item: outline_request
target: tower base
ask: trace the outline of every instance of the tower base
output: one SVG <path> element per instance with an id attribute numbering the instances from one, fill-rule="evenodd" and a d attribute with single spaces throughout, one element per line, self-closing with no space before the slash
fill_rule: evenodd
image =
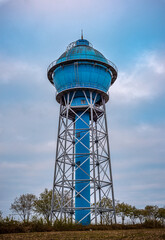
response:
<path id="1" fill-rule="evenodd" d="M 106 223 L 116 222 L 115 205 L 113 186 L 110 153 L 108 132 L 106 114 L 105 101 L 105 97 L 101 94 L 93 89 L 75 89 L 68 92 L 64 92 L 60 96 L 60 109 L 58 129 L 56 154 L 53 187 L 51 210 L 52 218 L 58 219 L 66 221 L 68 220 L 74 223 L 79 223 L 86 225 L 92 223 L 96 224 L 100 223 L 102 224 Z"/>

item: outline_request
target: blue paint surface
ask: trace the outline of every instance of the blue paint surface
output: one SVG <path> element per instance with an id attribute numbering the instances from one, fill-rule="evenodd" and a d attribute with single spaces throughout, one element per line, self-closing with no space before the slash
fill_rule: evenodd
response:
<path id="1" fill-rule="evenodd" d="M 76 45 L 72 47 L 68 50 L 63 53 L 57 61 L 56 64 L 63 63 L 57 67 L 54 72 L 53 81 L 56 88 L 58 92 L 76 87 L 88 87 L 98 89 L 107 92 L 110 86 L 111 82 L 111 75 L 110 71 L 103 65 L 108 63 L 107 59 L 98 51 L 89 45 L 88 41 L 84 39 L 79 39 L 81 40 L 76 41 Z M 68 63 L 71 60 L 77 60 L 71 63 Z M 100 61 L 97 64 L 96 61 Z"/>
<path id="2" fill-rule="evenodd" d="M 84 94 L 82 90 L 76 91 L 76 94 L 74 95 L 74 99 L 72 101 L 71 106 L 77 106 L 88 105 L 90 101 L 90 94 L 89 90 L 85 90 L 86 97 L 85 98 Z M 94 91 L 92 94 L 92 100 L 93 102 L 95 98 L 95 102 L 96 104 L 99 100 L 100 102 L 101 96 L 100 94 L 97 94 L 97 97 L 95 92 Z M 70 92 L 70 102 L 73 96 L 74 92 L 72 92 L 74 91 Z M 65 96 L 67 99 L 67 94 Z"/>
<path id="3" fill-rule="evenodd" d="M 89 182 L 90 176 L 90 169 L 89 148 L 89 143 L 90 145 L 89 138 L 89 130 L 88 132 L 89 126 L 89 114 L 88 112 L 84 114 L 83 113 L 82 119 L 78 119 L 78 117 L 75 118 L 77 119 L 75 129 L 76 127 L 75 137 L 77 138 L 75 148 L 76 156 L 75 160 L 76 164 L 76 168 L 75 179 L 76 179 L 75 186 L 75 193 L 77 196 L 75 198 L 75 207 L 90 207 L 90 180 Z M 91 211 L 88 209 L 86 210 L 76 210 L 75 213 L 75 218 L 77 222 L 84 218 L 81 222 L 84 226 L 90 224 L 90 213 L 86 218 L 85 216 Z M 76 113 L 78 114 L 79 117 L 82 113 L 81 111 L 80 111 Z M 77 142 L 82 138 L 81 142 L 83 143 Z M 77 195 L 77 191 L 78 192 L 80 192 L 81 190 L 81 193 Z M 77 167 L 80 165 L 81 169 Z M 78 181 L 81 180 L 81 182 Z"/>

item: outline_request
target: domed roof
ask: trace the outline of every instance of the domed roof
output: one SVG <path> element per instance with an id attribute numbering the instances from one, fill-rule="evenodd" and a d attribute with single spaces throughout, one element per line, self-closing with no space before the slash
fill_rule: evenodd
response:
<path id="1" fill-rule="evenodd" d="M 107 64 L 108 64 L 108 61 L 100 52 L 93 48 L 91 44 L 87 40 L 83 39 L 82 39 L 77 40 L 77 41 L 70 44 L 69 45 L 67 48 L 67 49 L 58 59 L 56 63 L 56 64 L 64 62 L 69 60 L 82 59 L 98 61 L 103 62 Z"/>
<path id="2" fill-rule="evenodd" d="M 65 66 L 71 64 L 79 62 L 83 63 L 87 62 L 94 65 L 97 64 L 101 65 L 101 66 L 106 68 L 109 72 L 111 76 L 111 85 L 114 83 L 117 77 L 117 69 L 115 65 L 110 61 L 103 56 L 100 52 L 93 48 L 92 44 L 87 40 L 85 39 L 80 39 L 76 41 L 69 44 L 66 50 L 58 59 L 54 61 L 49 65 L 48 70 L 47 72 L 49 81 L 54 85 L 54 82 L 53 77 L 56 70 L 57 69 L 61 66 Z"/>

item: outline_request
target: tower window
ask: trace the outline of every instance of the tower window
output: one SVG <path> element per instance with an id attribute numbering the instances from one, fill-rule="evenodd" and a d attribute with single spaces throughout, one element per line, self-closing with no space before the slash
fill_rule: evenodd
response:
<path id="1" fill-rule="evenodd" d="M 76 135 L 77 138 L 80 138 L 80 132 L 77 132 Z"/>
<path id="2" fill-rule="evenodd" d="M 81 104 L 85 104 L 87 102 L 85 100 L 81 100 Z"/>
<path id="3" fill-rule="evenodd" d="M 77 161 L 76 163 L 79 167 L 80 165 L 80 161 Z"/>

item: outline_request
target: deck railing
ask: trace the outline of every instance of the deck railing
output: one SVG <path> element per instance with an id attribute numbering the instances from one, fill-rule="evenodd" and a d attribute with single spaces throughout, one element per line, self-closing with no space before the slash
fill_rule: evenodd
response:
<path id="1" fill-rule="evenodd" d="M 47 71 L 47 72 L 58 63 L 65 62 L 69 60 L 81 61 L 82 59 L 85 60 L 91 60 L 96 61 L 94 60 L 99 61 L 105 63 L 109 63 L 107 64 L 114 68 L 117 73 L 118 71 L 118 70 L 115 64 L 109 60 L 107 59 L 104 60 L 106 61 L 103 61 L 104 59 L 101 57 L 94 55 L 85 54 L 81 54 L 80 56 L 79 54 L 79 58 L 75 58 L 75 56 L 68 56 L 55 60 L 48 66 Z"/>

